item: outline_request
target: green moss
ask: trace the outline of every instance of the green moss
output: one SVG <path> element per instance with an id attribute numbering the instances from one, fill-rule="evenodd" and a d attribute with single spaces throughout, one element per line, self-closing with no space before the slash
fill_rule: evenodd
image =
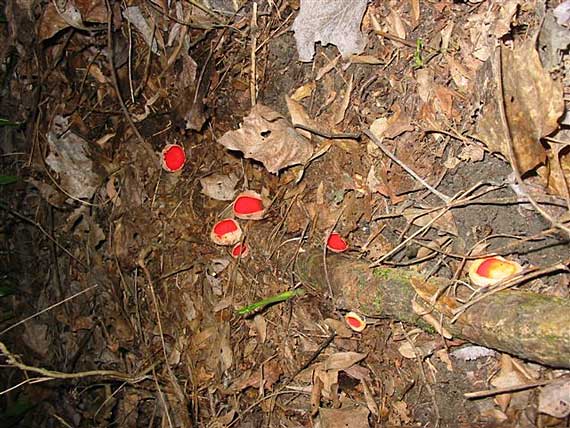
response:
<path id="1" fill-rule="evenodd" d="M 371 312 L 378 314 L 382 314 L 383 312 L 383 303 L 381 298 L 380 293 L 376 293 L 374 300 L 372 303 L 372 307 L 373 311 Z"/>
<path id="2" fill-rule="evenodd" d="M 381 279 L 386 279 L 386 280 L 390 278 L 393 272 L 393 269 L 385 268 L 375 268 L 373 271 L 373 275 L 378 278 Z"/>

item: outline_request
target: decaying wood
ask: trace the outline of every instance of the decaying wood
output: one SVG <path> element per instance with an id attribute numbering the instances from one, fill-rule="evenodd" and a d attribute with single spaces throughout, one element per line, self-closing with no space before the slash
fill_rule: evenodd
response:
<path id="1" fill-rule="evenodd" d="M 503 291 L 489 296 L 469 309 L 453 324 L 449 322 L 460 305 L 454 298 L 444 295 L 438 299 L 434 307 L 431 303 L 431 297 L 442 287 L 447 286 L 447 279 L 431 278 L 426 282 L 419 273 L 405 269 L 378 268 L 370 269 L 367 262 L 340 255 L 327 255 L 327 272 L 337 306 L 351 310 L 356 310 L 366 315 L 388 317 L 417 325 L 429 331 L 435 330 L 412 310 L 412 301 L 419 298 L 425 308 L 433 308 L 431 314 L 437 319 L 443 316 L 443 327 L 456 337 L 531 361 L 554 367 L 570 368 L 570 304 L 568 300 L 517 290 Z M 296 262 L 296 272 L 304 282 L 324 290 L 328 290 L 327 280 L 325 275 L 322 250 L 300 253 Z"/>

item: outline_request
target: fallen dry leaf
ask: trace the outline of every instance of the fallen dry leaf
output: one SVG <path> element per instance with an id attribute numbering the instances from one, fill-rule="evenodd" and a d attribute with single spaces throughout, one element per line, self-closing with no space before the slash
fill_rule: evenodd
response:
<path id="1" fill-rule="evenodd" d="M 567 418 L 570 414 L 570 379 L 563 379 L 561 380 L 550 384 L 541 389 L 539 396 L 539 403 L 538 408 L 539 412 L 548 414 L 557 418 Z"/>
<path id="2" fill-rule="evenodd" d="M 81 13 L 72 1 L 66 3 L 64 7 L 59 10 L 56 8 L 55 3 L 48 3 L 39 21 L 38 34 L 39 40 L 42 41 L 50 38 L 62 30 L 72 26 L 77 28 L 84 29 Z"/>
<path id="3" fill-rule="evenodd" d="M 505 108 L 517 164 L 521 174 L 530 171 L 546 160 L 546 152 L 540 141 L 542 137 L 548 135 L 558 128 L 558 120 L 564 111 L 564 105 L 561 83 L 552 80 L 549 73 L 542 67 L 538 53 L 530 40 L 513 50 L 502 48 L 502 71 Z M 478 92 L 485 92 L 483 117 L 478 122 L 477 133 L 491 151 L 500 153 L 509 159 L 509 140 L 500 115 L 499 104 L 503 98 L 496 88 L 496 76 L 492 66 L 495 59 L 491 58 L 480 72 Z"/>
<path id="4" fill-rule="evenodd" d="M 482 9 L 481 13 L 471 15 L 465 28 L 469 33 L 472 45 L 471 54 L 481 61 L 486 61 L 491 55 L 497 40 L 509 32 L 513 16 L 516 11 L 516 5 L 521 0 L 508 0 L 505 4 L 504 0 L 492 0 L 488 6 Z"/>
<path id="5" fill-rule="evenodd" d="M 307 97 L 311 96 L 315 89 L 316 89 L 316 85 L 315 81 L 312 81 L 308 83 L 303 85 L 296 89 L 294 93 L 292 94 L 290 98 L 295 101 L 299 101 Z"/>
<path id="6" fill-rule="evenodd" d="M 547 180 L 548 188 L 552 191 L 561 196 L 566 196 L 567 192 L 567 182 L 570 186 L 570 152 L 567 145 L 560 147 L 554 145 L 548 152 L 548 167 L 539 169 L 538 173 Z"/>
<path id="7" fill-rule="evenodd" d="M 396 10 L 392 9 L 390 14 L 387 16 L 385 21 L 388 27 L 388 33 L 395 35 L 401 39 L 405 40 L 407 33 L 405 26 L 399 14 Z M 399 47 L 405 46 L 403 44 L 394 41 L 393 43 Z"/>
<path id="8" fill-rule="evenodd" d="M 339 352 L 330 356 L 324 363 L 324 370 L 344 370 L 352 366 L 365 358 L 367 354 L 352 352 Z"/>
<path id="9" fill-rule="evenodd" d="M 294 32 L 300 61 L 307 62 L 311 61 L 314 55 L 316 42 L 320 42 L 324 46 L 331 44 L 335 44 L 345 59 L 354 54 L 361 53 L 366 43 L 365 39 L 360 30 L 362 19 L 367 6 L 367 0 L 301 0 L 300 11 L 292 26 Z"/>
<path id="10" fill-rule="evenodd" d="M 276 174 L 279 170 L 292 165 L 303 164 L 309 160 L 313 152 L 312 147 L 308 140 L 299 134 L 282 115 L 263 105 L 258 104 L 252 108 L 249 115 L 245 118 L 239 130 L 229 131 L 220 138 L 219 142 L 230 150 L 238 150 L 243 152 L 246 158 L 251 158 L 262 162 L 268 171 Z"/>
<path id="11" fill-rule="evenodd" d="M 336 125 L 340 124 L 344 120 L 346 112 L 350 104 L 350 100 L 353 88 L 354 77 L 352 74 L 342 97 L 342 100 L 336 110 L 333 119 L 333 123 Z"/>
<path id="12" fill-rule="evenodd" d="M 239 179 L 235 174 L 231 173 L 227 175 L 221 174 L 215 174 L 199 179 L 202 187 L 202 193 L 211 198 L 224 201 L 233 200 L 236 193 L 235 187 Z"/>
<path id="13" fill-rule="evenodd" d="M 519 371 L 514 368 L 512 358 L 504 353 L 501 358 L 501 368 L 497 376 L 496 376 L 491 380 L 491 384 L 497 388 L 515 387 L 525 383 L 526 380 Z M 520 399 L 521 394 L 528 394 L 528 390 L 523 392 L 498 394 L 494 399 L 504 413 L 506 411 L 510 404 L 512 399 L 517 395 Z"/>
<path id="14" fill-rule="evenodd" d="M 415 225 L 421 227 L 425 226 L 438 216 L 441 214 L 441 210 L 432 211 L 419 208 L 407 208 L 402 213 L 406 220 L 413 223 Z M 449 210 L 431 224 L 431 227 L 448 233 L 457 236 L 458 234 L 458 230 L 453 216 L 451 212 Z"/>
<path id="15" fill-rule="evenodd" d="M 310 128 L 319 129 L 319 127 L 315 121 L 311 118 L 302 104 L 295 100 L 291 97 L 285 96 L 287 105 L 292 124 L 297 125 L 303 125 Z M 308 131 L 300 129 L 297 132 L 308 139 L 312 139 L 312 134 Z"/>
<path id="16" fill-rule="evenodd" d="M 355 428 L 368 428 L 369 426 L 368 417 L 370 412 L 367 408 L 360 406 L 356 407 L 344 408 L 339 409 L 325 408 L 319 408 L 319 414 L 320 424 L 321 428 L 344 428 L 348 427 Z"/>
<path id="17" fill-rule="evenodd" d="M 67 193 L 75 198 L 91 198 L 98 187 L 102 180 L 94 171 L 94 165 L 88 154 L 89 143 L 78 135 L 68 130 L 69 126 L 68 119 L 61 116 L 55 116 L 52 128 L 48 134 L 48 141 L 50 149 L 50 153 L 46 158 L 46 162 L 54 172 L 58 173 L 60 180 L 60 184 Z"/>
<path id="18" fill-rule="evenodd" d="M 394 114 L 387 119 L 385 118 L 380 118 L 375 120 L 370 127 L 371 132 L 379 139 L 386 138 L 392 139 L 404 133 L 404 132 L 413 131 L 414 127 L 411 123 L 410 117 L 403 111 L 399 104 L 395 104 L 392 108 Z"/>

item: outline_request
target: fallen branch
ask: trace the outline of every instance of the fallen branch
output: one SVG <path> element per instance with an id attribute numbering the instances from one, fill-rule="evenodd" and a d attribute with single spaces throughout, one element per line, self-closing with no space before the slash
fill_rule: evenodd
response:
<path id="1" fill-rule="evenodd" d="M 333 289 L 336 307 L 358 311 L 368 316 L 389 317 L 413 324 L 433 333 L 434 328 L 412 309 L 412 300 L 420 298 L 435 318 L 443 320 L 443 327 L 454 336 L 484 346 L 508 353 L 527 360 L 554 367 L 570 368 L 570 301 L 534 293 L 516 290 L 503 291 L 490 295 L 465 311 L 454 323 L 450 322 L 461 303 L 454 298 L 446 295 L 439 297 L 433 306 L 431 302 L 439 289 L 449 285 L 448 279 L 432 278 L 426 281 L 419 273 L 405 269 L 391 268 L 370 268 L 367 262 L 341 255 L 327 256 L 328 279 Z M 322 250 L 313 250 L 297 255 L 296 272 L 305 283 L 326 291 L 328 287 L 324 267 Z"/>

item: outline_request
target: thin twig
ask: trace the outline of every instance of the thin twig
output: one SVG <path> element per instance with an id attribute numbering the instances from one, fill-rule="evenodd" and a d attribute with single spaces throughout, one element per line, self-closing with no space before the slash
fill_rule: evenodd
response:
<path id="1" fill-rule="evenodd" d="M 346 139 L 361 140 L 361 134 L 357 133 L 332 133 L 328 132 L 301 124 L 293 124 L 294 128 L 303 130 L 319 136 L 323 137 L 327 139 Z"/>
<path id="2" fill-rule="evenodd" d="M 44 229 L 42 225 L 27 217 L 14 210 L 7 205 L 0 201 L 0 209 L 3 209 L 21 220 L 30 224 L 36 227 L 42 234 L 81 266 L 87 270 L 87 265 L 73 255 L 71 252 L 58 242 L 56 238 L 51 235 Z"/>
<path id="3" fill-rule="evenodd" d="M 19 361 L 17 357 L 9 351 L 5 344 L 0 341 L 0 351 L 6 358 L 8 364 L 20 369 L 23 371 L 36 373 L 51 379 L 74 379 L 97 376 L 100 376 L 119 379 L 132 384 L 140 382 L 146 379 L 146 374 L 152 370 L 156 364 L 150 366 L 137 375 L 133 376 L 120 372 L 112 370 L 94 370 L 82 372 L 68 373 L 50 370 L 38 367 L 30 366 Z"/>
<path id="4" fill-rule="evenodd" d="M 59 302 L 56 303 L 14 324 L 1 331 L 0 332 L 0 336 L 4 334 L 22 324 L 32 319 L 61 305 L 99 286 L 96 284 L 86 289 L 72 295 Z"/>
<path id="5" fill-rule="evenodd" d="M 365 129 L 363 132 L 373 143 L 379 147 L 382 151 L 387 156 L 396 163 L 421 184 L 432 193 L 446 203 L 449 203 L 452 199 L 452 198 L 444 194 L 433 187 L 426 181 L 405 164 L 398 158 L 369 130 Z"/>
<path id="6" fill-rule="evenodd" d="M 113 86 L 122 111 L 124 116 L 141 144 L 146 142 L 137 128 L 125 104 L 121 94 L 114 60 L 114 46 L 112 34 L 112 28 L 113 12 L 109 0 L 105 0 L 108 15 L 107 30 L 108 62 Z"/>
<path id="7" fill-rule="evenodd" d="M 256 105 L 257 99 L 257 80 L 256 59 L 256 55 L 258 34 L 259 30 L 257 22 L 257 2 L 253 2 L 252 14 L 250 27 L 251 41 L 251 50 L 250 59 L 251 63 L 250 68 L 250 101 L 252 107 Z"/>
<path id="8" fill-rule="evenodd" d="M 512 393 L 543 386 L 548 385 L 555 382 L 561 380 L 558 378 L 556 379 L 546 380 L 523 384 L 508 387 L 486 390 L 476 391 L 464 394 L 464 398 L 473 399 L 484 398 L 507 393 Z"/>

